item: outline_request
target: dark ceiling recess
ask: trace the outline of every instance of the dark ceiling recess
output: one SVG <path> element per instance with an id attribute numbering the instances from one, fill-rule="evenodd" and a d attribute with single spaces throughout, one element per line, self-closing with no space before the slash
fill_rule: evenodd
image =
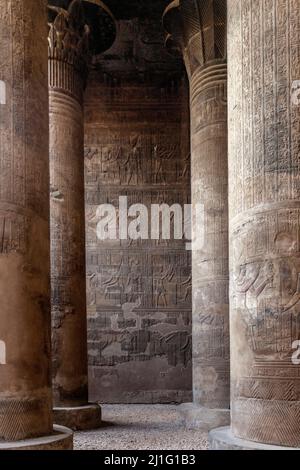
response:
<path id="1" fill-rule="evenodd" d="M 90 49 L 92 54 L 98 54 L 108 49 L 114 42 L 116 34 L 116 26 L 109 8 L 100 0 L 82 0 L 85 12 L 86 20 L 89 25 L 91 30 L 90 43 Z M 72 0 L 48 0 L 49 5 L 67 9 L 72 2 Z"/>
<path id="2" fill-rule="evenodd" d="M 132 19 L 137 17 L 142 18 L 154 16 L 157 17 L 161 17 L 165 8 L 170 2 L 170 0 L 106 0 L 106 4 L 110 9 L 116 18 L 117 19 Z"/>
<path id="3" fill-rule="evenodd" d="M 163 12 L 166 7 L 170 2 L 170 0 L 103 0 L 103 3 L 109 8 L 116 19 L 131 19 L 139 17 L 142 18 L 154 16 L 162 16 Z M 48 3 L 52 5 L 59 6 L 67 9 L 72 0 L 49 0 Z M 84 3 L 88 3 L 96 5 L 101 3 L 100 0 L 83 0 Z"/>

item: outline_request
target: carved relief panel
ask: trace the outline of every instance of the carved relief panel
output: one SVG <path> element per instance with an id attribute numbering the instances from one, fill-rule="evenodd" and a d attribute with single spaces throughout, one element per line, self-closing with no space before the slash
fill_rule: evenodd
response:
<path id="1" fill-rule="evenodd" d="M 190 253 L 185 250 L 184 240 L 150 240 L 98 240 L 97 235 L 97 209 L 100 204 L 113 204 L 119 216 L 119 196 L 127 197 L 128 208 L 133 204 L 145 204 L 150 214 L 151 204 L 179 204 L 183 207 L 190 202 L 190 161 L 187 87 L 179 83 L 177 91 L 169 86 L 159 90 L 154 86 L 137 83 L 114 87 L 99 82 L 99 75 L 95 74 L 91 79 L 86 96 L 85 167 L 86 189 L 87 259 L 87 283 L 89 320 L 88 328 L 90 380 L 93 399 L 109 402 L 179 402 L 191 399 L 191 268 Z"/>

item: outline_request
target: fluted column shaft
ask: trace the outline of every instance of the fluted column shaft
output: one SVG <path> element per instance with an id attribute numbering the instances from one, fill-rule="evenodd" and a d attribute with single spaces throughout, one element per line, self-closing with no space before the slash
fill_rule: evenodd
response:
<path id="1" fill-rule="evenodd" d="M 48 107 L 47 72 L 47 29 L 46 2 L 42 0 L 0 0 L 0 166 L 0 228 L 1 232 L 0 255 L 0 417 L 0 440 L 14 441 L 52 434 L 52 415 L 50 329 L 50 281 L 49 222 Z"/>
<path id="2" fill-rule="evenodd" d="M 231 323 L 232 363 L 232 429 L 235 436 L 262 443 L 300 447 L 300 365 L 293 359 L 300 337 L 300 193 L 299 148 L 300 110 L 297 83 L 300 77 L 300 6 L 297 0 L 270 0 L 263 2 L 256 0 L 228 0 L 229 12 L 228 48 L 229 84 L 229 186 L 230 220 Z"/>

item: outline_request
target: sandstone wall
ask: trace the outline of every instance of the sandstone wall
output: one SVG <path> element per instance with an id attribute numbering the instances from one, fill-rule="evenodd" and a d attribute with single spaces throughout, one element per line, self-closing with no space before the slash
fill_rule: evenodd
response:
<path id="1" fill-rule="evenodd" d="M 188 102 L 187 83 L 182 81 L 158 85 L 132 78 L 125 83 L 111 83 L 96 72 L 91 75 L 85 98 L 85 171 L 86 193 L 88 315 L 88 339 L 91 399 L 103 402 L 143 403 L 190 401 L 192 384 L 191 357 L 191 272 L 190 252 L 186 251 L 184 242 L 175 240 L 165 241 L 138 240 L 98 241 L 96 234 L 97 217 L 96 211 L 99 204 L 112 203 L 118 208 L 120 196 L 128 196 L 128 205 L 141 202 L 149 207 L 152 203 L 185 204 L 190 202 L 190 158 Z"/>

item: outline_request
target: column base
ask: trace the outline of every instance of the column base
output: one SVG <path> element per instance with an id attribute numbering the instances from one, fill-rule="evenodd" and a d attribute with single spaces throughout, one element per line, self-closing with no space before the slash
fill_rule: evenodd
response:
<path id="1" fill-rule="evenodd" d="M 258 443 L 238 438 L 234 436 L 232 432 L 230 427 L 222 427 L 217 429 L 212 430 L 209 434 L 209 438 L 210 450 L 249 450 L 263 451 L 268 450 L 272 451 L 277 450 L 300 450 L 299 448 L 295 448 L 280 446 Z"/>
<path id="2" fill-rule="evenodd" d="M 57 407 L 53 408 L 53 419 L 55 423 L 64 426 L 73 430 L 78 431 L 96 429 L 100 427 L 102 422 L 101 407 L 97 404 L 89 404 L 89 405 L 78 407 Z"/>
<path id="3" fill-rule="evenodd" d="M 224 409 L 211 409 L 203 407 L 194 403 L 187 403 L 179 406 L 179 411 L 183 417 L 184 423 L 187 429 L 195 429 L 207 432 L 213 429 L 221 426 L 225 426 L 230 424 L 230 410 Z"/>
<path id="4" fill-rule="evenodd" d="M 69 429 L 62 426 L 54 425 L 52 435 L 12 442 L 0 441 L 0 451 L 14 451 L 18 450 L 25 451 L 31 451 L 54 450 L 52 451 L 61 450 L 73 450 L 73 432 Z"/>

